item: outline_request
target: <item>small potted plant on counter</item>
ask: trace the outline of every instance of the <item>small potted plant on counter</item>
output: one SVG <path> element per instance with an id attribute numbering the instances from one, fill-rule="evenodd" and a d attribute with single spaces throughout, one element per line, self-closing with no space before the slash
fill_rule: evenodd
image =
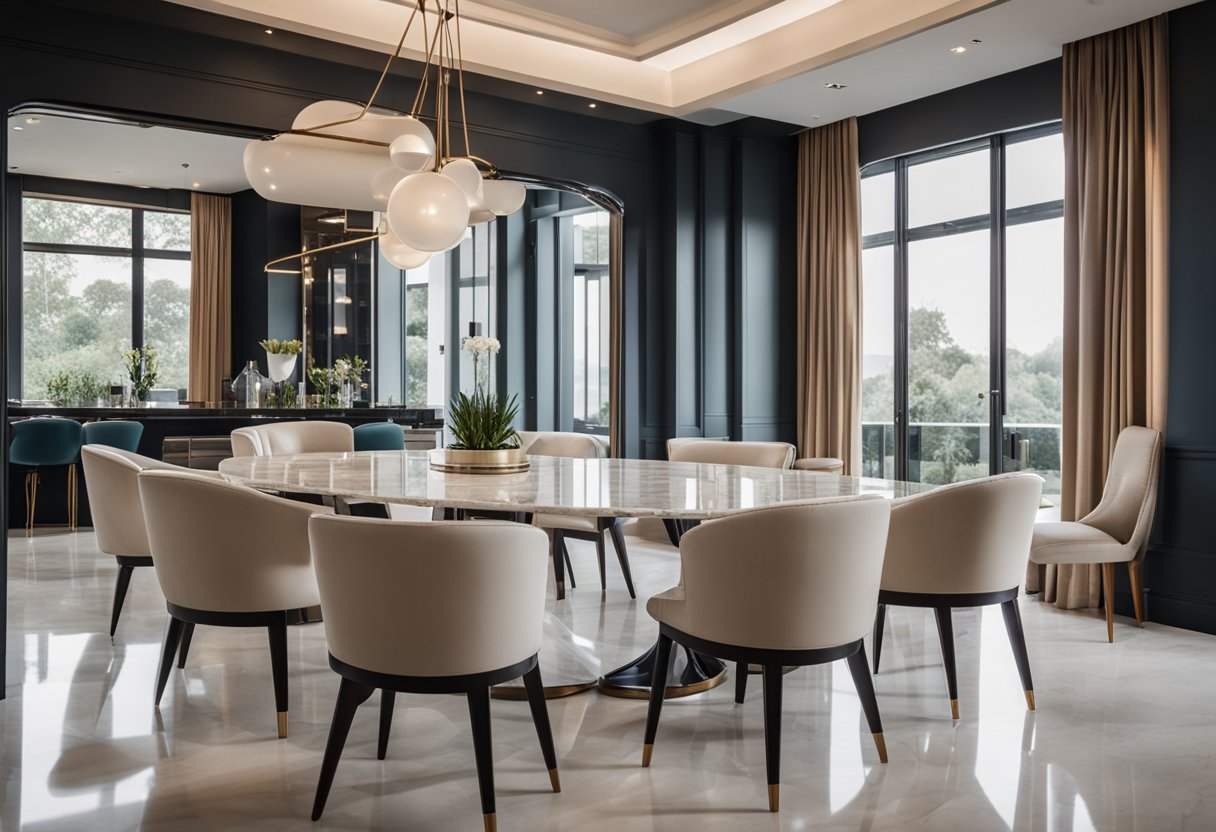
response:
<path id="1" fill-rule="evenodd" d="M 142 347 L 133 347 L 123 352 L 122 356 L 125 368 L 132 387 L 133 396 L 141 403 L 147 401 L 149 391 L 154 387 L 158 377 L 158 353 L 155 347 L 151 345 L 146 345 Z"/>
<path id="2" fill-rule="evenodd" d="M 528 470 L 528 460 L 521 447 L 514 423 L 518 410 L 517 395 L 504 398 L 488 392 L 488 359 L 501 348 L 498 339 L 473 335 L 462 342 L 462 349 L 470 354 L 473 362 L 473 391 L 471 395 L 460 391 L 449 407 L 448 422 L 454 442 L 445 448 L 432 452 L 431 467 L 445 472 L 498 474 Z M 487 361 L 484 374 L 481 365 L 483 357 Z"/>

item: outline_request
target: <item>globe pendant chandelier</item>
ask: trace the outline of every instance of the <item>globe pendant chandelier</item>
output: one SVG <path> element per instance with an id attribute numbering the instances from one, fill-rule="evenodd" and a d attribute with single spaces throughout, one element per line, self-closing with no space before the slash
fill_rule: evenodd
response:
<path id="1" fill-rule="evenodd" d="M 496 165 L 471 153 L 465 104 L 458 0 L 417 0 L 394 52 L 390 56 L 367 103 L 362 106 L 341 101 L 318 101 L 298 113 L 291 129 L 271 137 L 250 142 L 244 153 L 244 170 L 254 190 L 267 201 L 382 212 L 384 219 L 373 235 L 326 247 L 332 248 L 378 240 L 384 257 L 401 269 L 421 266 L 435 253 L 453 249 L 467 237 L 469 227 L 519 210 L 527 193 L 521 183 L 503 179 Z M 373 108 L 375 100 L 416 19 L 420 19 L 426 48 L 425 64 L 411 111 L 405 116 Z M 458 138 L 462 139 L 459 154 L 452 138 L 453 97 L 459 109 Z M 311 252 L 302 252 L 267 263 L 266 271 L 296 271 L 276 267 L 286 261 L 303 258 Z M 428 100 L 435 128 L 434 133 L 423 121 Z M 438 18 L 432 35 L 426 21 L 429 12 Z"/>

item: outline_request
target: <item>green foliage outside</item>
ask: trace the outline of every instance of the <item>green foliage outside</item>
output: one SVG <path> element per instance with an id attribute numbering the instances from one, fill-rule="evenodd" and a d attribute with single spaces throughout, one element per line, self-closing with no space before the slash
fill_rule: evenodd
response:
<path id="1" fill-rule="evenodd" d="M 131 259 L 124 257 L 104 257 L 35 252 L 23 253 L 23 397 L 46 398 L 48 380 L 62 373 L 88 374 L 106 383 L 120 384 L 125 375 L 122 353 L 131 343 L 132 290 L 129 277 L 122 281 L 108 277 L 95 277 L 80 289 L 80 284 L 97 273 L 131 275 Z M 82 245 L 129 246 L 131 239 L 131 211 L 112 207 L 29 198 L 22 201 L 25 240 Z M 160 351 L 160 378 L 163 386 L 186 387 L 188 371 L 189 290 L 168 279 L 149 276 L 145 283 L 145 343 L 155 343 Z M 167 249 L 189 250 L 189 223 L 179 216 L 150 212 L 145 215 L 145 232 L 151 245 Z"/>
<path id="2" fill-rule="evenodd" d="M 429 287 L 426 283 L 408 285 L 406 295 L 406 378 L 405 407 L 424 407 L 428 405 L 428 315 Z"/>
<path id="3" fill-rule="evenodd" d="M 957 344 L 949 330 L 944 312 L 936 309 L 914 308 L 909 312 L 909 422 L 914 428 L 920 424 L 920 482 L 943 484 L 987 475 L 987 456 L 981 453 L 981 436 L 986 430 L 989 418 L 989 400 L 977 395 L 989 390 L 989 356 L 970 352 Z M 1029 469 L 1047 478 L 1044 493 L 1058 493 L 1060 453 L 1058 428 L 1021 428 L 1016 426 L 1040 424 L 1058 427 L 1062 422 L 1062 341 L 1057 338 L 1041 351 L 1030 355 L 1010 347 L 1006 356 L 1007 414 L 1004 421 L 1029 439 Z M 862 423 L 891 423 L 894 388 L 893 369 L 863 380 Z M 877 469 L 882 431 L 876 426 L 863 431 L 863 465 L 869 472 Z M 888 475 L 893 442 L 891 429 L 886 427 Z M 967 426 L 928 426 L 932 423 L 962 423 Z"/>

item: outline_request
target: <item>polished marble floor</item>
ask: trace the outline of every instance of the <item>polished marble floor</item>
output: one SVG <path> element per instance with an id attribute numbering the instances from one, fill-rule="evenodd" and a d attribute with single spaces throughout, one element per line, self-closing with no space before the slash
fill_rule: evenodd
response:
<path id="1" fill-rule="evenodd" d="M 1096 613 L 1049 610 L 1031 598 L 1021 602 L 1040 710 L 1027 713 L 998 608 L 956 612 L 962 719 L 952 723 L 931 613 L 896 609 L 889 615 L 882 672 L 875 678 L 891 762 L 879 766 L 844 662 L 786 675 L 781 813 L 767 813 L 759 680 L 745 705 L 734 705 L 730 683 L 701 696 L 667 703 L 650 770 L 639 768 L 645 703 L 588 693 L 550 702 L 564 790 L 552 795 L 525 703 L 496 700 L 492 706 L 499 823 L 502 830 L 974 830 L 1216 830 L 1216 639 L 1152 624 L 1142 631 L 1120 618 L 1112 646 Z M 375 760 L 377 698 L 368 701 L 356 720 L 321 823 L 307 818 L 338 682 L 326 664 L 323 624 L 290 628 L 291 736 L 277 740 L 265 632 L 198 628 L 186 670 L 173 672 L 159 715 L 151 705 L 165 610 L 153 572 L 137 569 L 116 639 L 106 636 L 115 562 L 98 554 L 92 534 L 49 529 L 31 539 L 11 535 L 7 701 L 0 702 L 0 830 L 234 830 L 329 829 L 481 830 L 466 703 L 456 696 L 399 697 L 388 760 Z M 607 595 L 600 595 L 591 545 L 573 542 L 578 585 L 566 602 L 549 601 L 554 621 L 573 632 L 573 645 L 609 669 L 648 647 L 656 631 L 641 602 L 630 602 L 615 564 L 609 566 Z M 679 569 L 673 548 L 649 539 L 629 537 L 637 587 L 643 598 L 674 583 Z"/>

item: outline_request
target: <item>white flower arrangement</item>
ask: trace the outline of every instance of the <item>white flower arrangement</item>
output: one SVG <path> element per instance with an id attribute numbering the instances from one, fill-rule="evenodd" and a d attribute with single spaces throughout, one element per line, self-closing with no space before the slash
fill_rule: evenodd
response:
<path id="1" fill-rule="evenodd" d="M 468 336 L 462 340 L 461 348 L 470 353 L 473 357 L 478 357 L 484 354 L 495 354 L 499 352 L 501 348 L 501 343 L 497 338 L 482 336 Z"/>

